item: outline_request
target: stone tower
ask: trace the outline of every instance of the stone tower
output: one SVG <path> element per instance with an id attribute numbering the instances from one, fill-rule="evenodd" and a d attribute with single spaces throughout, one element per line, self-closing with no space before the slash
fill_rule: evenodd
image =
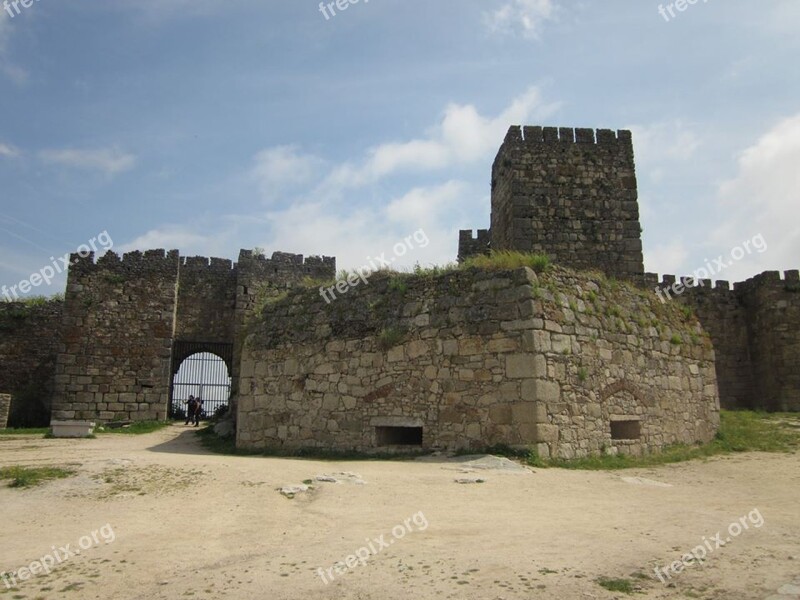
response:
<path id="1" fill-rule="evenodd" d="M 515 126 L 510 128 L 495 160 L 492 173 L 491 248 L 495 250 L 513 250 L 548 254 L 555 263 L 581 270 L 601 270 L 610 276 L 641 281 L 644 272 L 636 177 L 631 133 L 627 131 Z"/>

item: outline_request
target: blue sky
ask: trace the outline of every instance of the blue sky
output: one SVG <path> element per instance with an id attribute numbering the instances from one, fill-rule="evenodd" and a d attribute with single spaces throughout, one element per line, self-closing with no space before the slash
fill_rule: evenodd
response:
<path id="1" fill-rule="evenodd" d="M 183 254 L 236 258 L 240 247 L 337 256 L 340 267 L 358 267 L 421 228 L 431 243 L 408 252 L 400 265 L 443 263 L 455 260 L 458 229 L 488 227 L 490 167 L 509 124 L 527 124 L 632 129 L 638 167 L 646 270 L 686 275 L 760 234 L 768 249 L 745 255 L 716 278 L 740 280 L 766 269 L 798 269 L 800 162 L 800 4 L 795 0 L 711 0 L 690 6 L 666 20 L 653 0 L 588 2 L 561 0 L 363 0 L 327 19 L 312 0 L 81 0 L 35 0 L 30 6 L 0 10 L 0 283 L 10 286 L 106 230 L 117 251 L 177 247 Z M 40 295 L 63 291 L 64 277 L 32 290 Z"/>

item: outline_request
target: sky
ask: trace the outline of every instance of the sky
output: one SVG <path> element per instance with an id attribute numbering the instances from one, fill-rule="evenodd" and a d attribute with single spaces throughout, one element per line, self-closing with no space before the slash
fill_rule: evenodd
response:
<path id="1" fill-rule="evenodd" d="M 795 0 L 701 0 L 680 10 L 672 3 L 647 0 L 360 0 L 338 0 L 345 10 L 310 0 L 25 0 L 29 6 L 7 2 L 0 11 L 0 285 L 16 285 L 93 240 L 98 252 L 177 248 L 183 254 L 236 259 L 241 248 L 337 257 L 339 268 L 357 268 L 406 245 L 395 266 L 446 264 L 456 259 L 459 230 L 489 227 L 491 164 L 510 124 L 632 129 L 638 175 L 646 271 L 688 275 L 724 256 L 728 266 L 711 278 L 740 281 L 763 271 L 799 268 L 800 112 L 800 4 Z M 49 295 L 64 291 L 64 274 L 30 286 L 30 294 Z"/>

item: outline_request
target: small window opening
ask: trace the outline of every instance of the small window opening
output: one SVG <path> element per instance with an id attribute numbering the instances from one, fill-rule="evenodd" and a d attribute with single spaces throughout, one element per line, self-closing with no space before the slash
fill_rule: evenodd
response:
<path id="1" fill-rule="evenodd" d="M 380 426 L 376 428 L 377 446 L 407 445 L 410 446 L 418 446 L 422 445 L 423 439 L 423 427 L 400 427 Z"/>
<path id="2" fill-rule="evenodd" d="M 612 440 L 639 440 L 641 436 L 641 422 L 638 420 L 625 420 L 621 421 L 611 421 L 611 434 Z"/>

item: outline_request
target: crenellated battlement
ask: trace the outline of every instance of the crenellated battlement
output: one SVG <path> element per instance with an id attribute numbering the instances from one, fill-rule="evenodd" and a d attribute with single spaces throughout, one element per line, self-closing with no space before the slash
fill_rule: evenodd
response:
<path id="1" fill-rule="evenodd" d="M 318 256 L 310 256 L 305 258 L 300 254 L 294 254 L 282 252 L 274 252 L 270 258 L 256 253 L 251 250 L 240 250 L 239 263 L 240 269 L 247 270 L 252 270 L 259 274 L 276 275 L 280 277 L 291 276 L 303 277 L 307 276 L 318 277 L 334 277 L 336 269 L 336 257 Z"/>
<path id="2" fill-rule="evenodd" d="M 800 270 L 787 270 L 782 273 L 779 271 L 766 271 L 751 278 L 743 282 L 736 283 L 734 287 L 735 291 L 745 293 L 760 290 L 771 289 L 769 290 L 784 291 L 800 291 Z"/>
<path id="3" fill-rule="evenodd" d="M 142 252 L 138 251 L 126 252 L 121 258 L 117 253 L 110 251 L 95 260 L 94 251 L 84 255 L 74 253 L 70 255 L 70 267 L 69 274 L 70 278 L 84 276 L 99 272 L 129 276 L 137 274 L 171 273 L 176 271 L 180 260 L 179 250 L 170 250 L 159 249 Z"/>
<path id="4" fill-rule="evenodd" d="M 488 254 L 491 250 L 491 231 L 487 229 L 481 229 L 476 232 L 472 230 L 459 230 L 459 237 L 458 261 L 462 262 L 471 256 L 483 254 Z"/>
<path id="5" fill-rule="evenodd" d="M 663 275 L 659 280 L 659 275 L 654 273 L 644 273 L 644 285 L 646 289 L 657 288 L 664 290 L 672 288 L 676 283 L 680 283 L 684 291 L 707 291 L 731 293 L 737 294 L 755 291 L 761 289 L 771 289 L 777 291 L 800 291 L 800 270 L 787 270 L 782 273 L 778 271 L 766 271 L 742 282 L 737 282 L 732 285 L 729 281 L 724 280 L 696 279 L 690 276 Z"/>
<path id="6" fill-rule="evenodd" d="M 492 165 L 491 249 L 547 254 L 554 262 L 579 270 L 599 269 L 608 275 L 640 282 L 644 272 L 636 176 L 631 131 L 622 130 L 532 126 L 511 126 Z M 468 250 L 474 244 L 464 238 L 463 247 Z"/>
<path id="7" fill-rule="evenodd" d="M 503 145 L 527 145 L 531 146 L 543 144 L 591 144 L 601 146 L 623 146 L 627 148 L 632 148 L 632 133 L 628 130 L 620 130 L 602 129 L 537 126 L 513 126 L 508 129 Z"/>
<path id="8" fill-rule="evenodd" d="M 462 241 L 470 241 L 489 242 L 491 238 L 490 237 L 490 231 L 487 229 L 481 229 L 477 230 L 459 230 L 459 239 Z"/>
<path id="9" fill-rule="evenodd" d="M 216 272 L 224 274 L 230 274 L 236 267 L 232 260 L 219 258 L 211 258 L 197 256 L 193 257 L 183 257 L 180 264 L 182 270 L 197 272 Z"/>
<path id="10" fill-rule="evenodd" d="M 663 290 L 668 289 L 679 282 L 684 290 L 701 291 L 729 292 L 733 291 L 729 281 L 721 280 L 713 281 L 709 279 L 695 279 L 691 276 L 678 276 L 670 274 L 666 274 L 659 278 L 659 275 L 654 273 L 645 273 L 644 278 L 644 288 L 649 289 L 658 288 Z"/>

